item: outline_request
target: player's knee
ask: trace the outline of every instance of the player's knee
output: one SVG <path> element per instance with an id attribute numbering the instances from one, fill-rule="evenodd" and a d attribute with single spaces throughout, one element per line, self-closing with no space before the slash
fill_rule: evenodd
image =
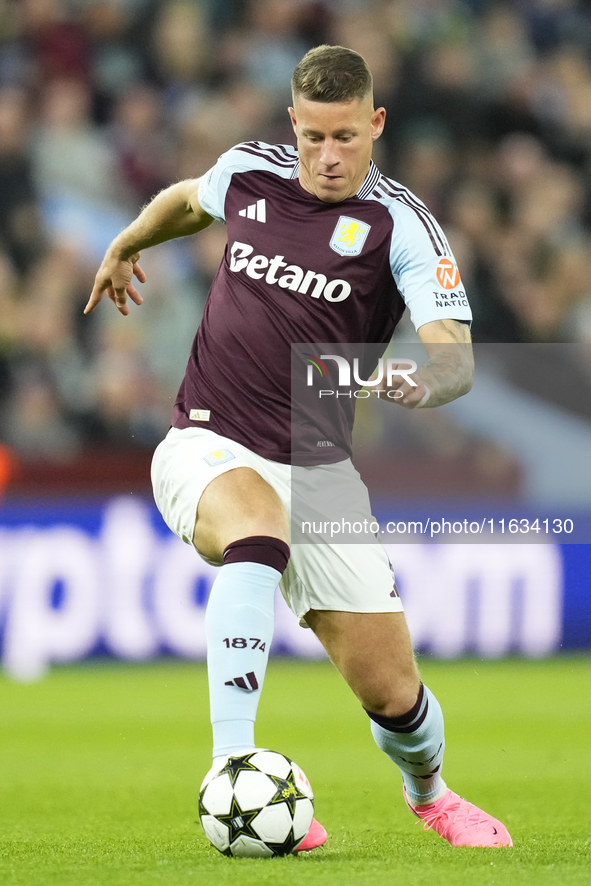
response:
<path id="1" fill-rule="evenodd" d="M 216 478 L 204 491 L 198 506 L 193 541 L 197 551 L 213 562 L 223 562 L 223 553 L 227 546 L 240 539 L 256 536 L 275 537 L 287 544 L 289 539 L 289 530 L 286 509 L 274 489 L 255 471 L 249 468 L 238 468 Z"/>
<path id="2" fill-rule="evenodd" d="M 411 710 L 416 703 L 421 684 L 420 679 L 416 671 L 409 671 L 406 675 L 399 674 L 394 682 L 389 680 L 375 687 L 373 691 L 367 693 L 362 700 L 363 708 L 383 717 L 399 717 Z"/>
<path id="3" fill-rule="evenodd" d="M 245 537 L 258 536 L 277 538 L 286 544 L 289 544 L 289 532 L 287 516 L 280 500 L 266 508 L 262 506 L 258 511 L 251 508 L 238 510 L 220 526 L 220 540 L 223 549 L 237 540 Z"/>

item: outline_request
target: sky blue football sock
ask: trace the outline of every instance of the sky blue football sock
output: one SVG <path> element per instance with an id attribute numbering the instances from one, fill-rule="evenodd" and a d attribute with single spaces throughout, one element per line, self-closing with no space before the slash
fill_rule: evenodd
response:
<path id="1" fill-rule="evenodd" d="M 368 711 L 371 721 L 371 730 L 377 744 L 401 770 L 406 791 L 408 798 L 413 805 L 427 804 L 440 797 L 444 793 L 446 786 L 441 777 L 441 769 L 445 744 L 443 715 L 438 701 L 426 686 L 422 684 L 416 704 L 410 711 L 399 717 L 387 717 Z"/>
<path id="2" fill-rule="evenodd" d="M 254 747 L 254 725 L 273 635 L 275 591 L 282 574 L 271 567 L 258 563 L 240 562 L 223 565 L 213 585 L 206 613 L 207 658 L 211 716 L 214 744 L 213 755 L 216 756 Z"/>
<path id="3" fill-rule="evenodd" d="M 254 748 L 254 725 L 273 635 L 275 591 L 287 563 L 290 548 L 280 540 L 266 537 L 251 537 L 229 545 L 224 554 L 224 562 L 213 584 L 206 612 L 205 625 L 207 644 L 207 658 L 214 757 Z M 268 562 L 253 562 L 254 558 Z"/>

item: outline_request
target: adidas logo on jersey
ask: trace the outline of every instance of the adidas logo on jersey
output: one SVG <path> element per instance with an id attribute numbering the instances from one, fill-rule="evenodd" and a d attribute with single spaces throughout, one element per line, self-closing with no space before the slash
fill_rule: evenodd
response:
<path id="1" fill-rule="evenodd" d="M 266 283 L 307 295 L 317 299 L 322 295 L 328 302 L 341 302 L 351 294 L 351 286 L 346 280 L 340 279 L 328 281 L 326 275 L 310 270 L 305 270 L 296 264 L 288 264 L 282 255 L 276 255 L 270 259 L 262 255 L 252 255 L 255 249 L 251 245 L 235 241 L 230 248 L 230 271 L 237 273 L 243 270 L 251 279 L 260 280 L 264 277 Z M 279 277 L 280 269 L 284 270 Z"/>
<path id="2" fill-rule="evenodd" d="M 244 677 L 240 676 L 236 677 L 232 680 L 226 681 L 224 685 L 230 686 L 234 686 L 248 692 L 256 691 L 259 687 L 259 685 L 254 672 L 248 672 Z M 248 686 L 246 681 L 248 681 Z"/>
<path id="3" fill-rule="evenodd" d="M 238 211 L 239 216 L 255 220 L 262 223 L 266 223 L 266 203 L 265 199 L 259 199 L 255 203 L 250 205 L 246 208 Z"/>

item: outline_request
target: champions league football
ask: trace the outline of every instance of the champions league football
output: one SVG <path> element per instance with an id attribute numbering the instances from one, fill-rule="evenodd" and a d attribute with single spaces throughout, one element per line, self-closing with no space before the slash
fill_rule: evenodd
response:
<path id="1" fill-rule="evenodd" d="M 268 750 L 259 750 L 240 756 L 230 756 L 219 770 L 211 769 L 200 788 L 199 803 L 200 820 L 205 833 L 212 845 L 224 855 L 242 857 L 262 857 L 285 856 L 297 849 L 309 830 L 313 816 L 313 792 L 306 776 L 298 765 L 282 754 Z"/>

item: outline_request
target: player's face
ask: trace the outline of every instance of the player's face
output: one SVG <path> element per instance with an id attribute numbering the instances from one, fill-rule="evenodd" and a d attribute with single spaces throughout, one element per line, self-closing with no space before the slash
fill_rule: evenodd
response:
<path id="1" fill-rule="evenodd" d="M 308 100 L 298 95 L 289 111 L 297 141 L 300 161 L 300 182 L 303 188 L 325 202 L 340 202 L 357 193 L 368 171 L 374 142 L 382 132 L 385 120 L 385 111 L 382 107 L 374 111 L 371 96 L 345 102 L 323 103 Z"/>

